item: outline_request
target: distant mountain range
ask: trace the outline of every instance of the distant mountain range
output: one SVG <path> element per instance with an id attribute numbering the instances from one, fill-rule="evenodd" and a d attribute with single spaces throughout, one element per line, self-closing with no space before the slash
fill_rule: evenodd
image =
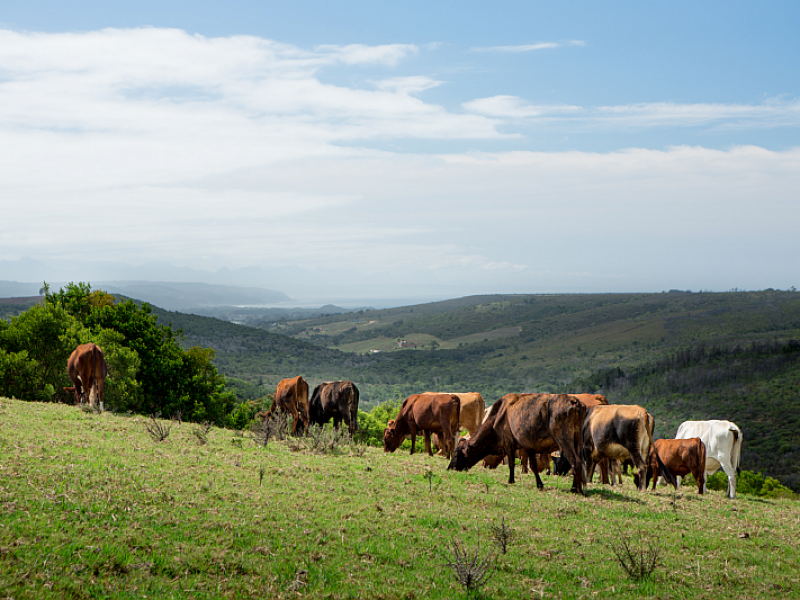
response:
<path id="1" fill-rule="evenodd" d="M 54 290 L 69 282 L 86 282 L 97 288 L 129 288 L 121 293 L 172 309 L 218 305 L 272 303 L 287 302 L 293 306 L 316 307 L 329 304 L 351 308 L 369 306 L 385 307 L 416 304 L 462 296 L 468 293 L 445 285 L 421 286 L 387 277 L 379 278 L 344 269 L 305 269 L 292 265 L 263 267 L 252 266 L 235 269 L 221 268 L 215 271 L 176 266 L 166 262 L 150 262 L 134 265 L 117 261 L 52 259 L 42 260 L 27 257 L 17 260 L 0 260 L 0 297 L 37 295 L 45 280 Z M 200 289 L 181 288 L 178 284 L 220 286 L 264 290 L 280 295 L 273 298 L 262 294 L 259 301 L 248 300 L 252 294 L 239 294 L 243 299 L 227 300 L 209 295 L 211 289 L 203 289 L 205 295 L 192 302 L 191 293 L 198 293 Z M 146 282 L 158 286 L 166 285 L 171 291 L 141 287 Z M 135 284 L 136 291 L 129 289 Z"/>

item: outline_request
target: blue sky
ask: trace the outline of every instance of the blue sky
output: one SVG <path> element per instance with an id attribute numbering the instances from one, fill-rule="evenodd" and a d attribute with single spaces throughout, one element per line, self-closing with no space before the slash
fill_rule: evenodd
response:
<path id="1" fill-rule="evenodd" d="M 0 15 L 0 122 L 0 192 L 7 216 L 0 225 L 0 259 L 74 260 L 76 280 L 96 273 L 73 243 L 89 231 L 103 248 L 102 259 L 132 265 L 158 260 L 198 270 L 295 267 L 299 277 L 249 282 L 308 296 L 316 282 L 335 281 L 370 298 L 389 288 L 429 288 L 432 296 L 511 292 L 660 291 L 664 289 L 786 288 L 800 284 L 795 223 L 800 219 L 800 68 L 800 6 L 795 2 L 190 2 L 31 2 L 5 7 Z"/>

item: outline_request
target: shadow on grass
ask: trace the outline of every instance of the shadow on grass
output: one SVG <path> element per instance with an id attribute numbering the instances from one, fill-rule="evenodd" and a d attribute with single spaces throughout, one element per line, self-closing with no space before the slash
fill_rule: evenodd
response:
<path id="1" fill-rule="evenodd" d="M 611 500 L 615 501 L 632 503 L 643 504 L 643 500 L 635 497 L 628 496 L 610 489 L 600 488 L 585 489 L 585 496 L 588 497 L 598 496 L 606 500 Z"/>

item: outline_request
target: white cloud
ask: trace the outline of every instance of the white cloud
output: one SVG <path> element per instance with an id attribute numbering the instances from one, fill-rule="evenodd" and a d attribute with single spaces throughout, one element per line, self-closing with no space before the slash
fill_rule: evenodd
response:
<path id="1" fill-rule="evenodd" d="M 573 40 L 565 42 L 541 42 L 532 44 L 522 45 L 493 46 L 489 47 L 473 47 L 470 51 L 477 52 L 497 52 L 520 53 L 546 49 L 552 49 L 567 46 L 586 46 L 585 42 L 580 40 Z"/>
<path id="2" fill-rule="evenodd" d="M 478 99 L 467 102 L 462 105 L 467 112 L 491 117 L 512 118 L 523 118 L 570 114 L 583 112 L 582 107 L 565 105 L 547 106 L 539 106 L 527 104 L 524 100 L 515 96 L 502 95 Z"/>
<path id="3" fill-rule="evenodd" d="M 300 48 L 250 36 L 207 38 L 175 30 L 147 28 L 70 34 L 0 32 L 0 194 L 0 260 L 24 256 L 78 258 L 97 250 L 108 260 L 160 260 L 201 268 L 296 264 L 306 268 L 359 270 L 379 285 L 405 280 L 420 285 L 469 285 L 484 291 L 617 290 L 635 280 L 642 289 L 649 273 L 675 273 L 674 281 L 648 289 L 750 286 L 732 278 L 745 267 L 768 282 L 762 287 L 800 285 L 779 278 L 796 271 L 795 223 L 800 219 L 800 149 L 776 152 L 745 145 L 722 151 L 697 147 L 609 152 L 464 152 L 446 154 L 376 151 L 357 144 L 401 138 L 446 142 L 460 148 L 483 148 L 481 142 L 503 140 L 519 134 L 498 132 L 499 125 L 544 119 L 620 125 L 749 120 L 771 124 L 795 120 L 798 102 L 780 100 L 752 106 L 650 104 L 595 108 L 531 105 L 517 96 L 496 95 L 464 103 L 465 115 L 425 101 L 423 92 L 442 83 L 428 75 L 397 76 L 391 67 L 419 50 L 409 45 Z M 324 82 L 318 73 L 329 66 L 357 69 L 366 64 L 387 69 L 386 78 L 345 85 Z M 680 280 L 683 270 L 697 272 L 699 264 L 709 280 L 700 283 Z"/>
<path id="4" fill-rule="evenodd" d="M 569 105 L 531 105 L 518 96 L 499 95 L 465 102 L 462 106 L 469 113 L 503 119 L 530 119 L 556 121 L 565 124 L 573 123 L 581 127 L 617 127 L 636 128 L 718 126 L 761 127 L 800 126 L 800 100 L 771 99 L 759 104 L 687 103 L 662 102 L 593 107 L 584 107 Z"/>
<path id="5" fill-rule="evenodd" d="M 440 86 L 443 82 L 424 76 L 410 76 L 406 77 L 398 77 L 381 80 L 374 83 L 379 90 L 386 91 L 391 91 L 406 94 L 412 94 L 417 93 Z"/>

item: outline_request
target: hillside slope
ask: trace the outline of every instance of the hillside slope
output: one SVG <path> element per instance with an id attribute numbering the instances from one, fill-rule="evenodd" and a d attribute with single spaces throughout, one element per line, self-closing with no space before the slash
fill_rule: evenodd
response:
<path id="1" fill-rule="evenodd" d="M 796 598 L 800 593 L 800 532 L 796 501 L 763 499 L 740 494 L 731 502 L 715 491 L 701 497 L 692 489 L 639 493 L 628 479 L 622 487 L 589 485 L 585 496 L 572 495 L 564 478 L 543 475 L 545 490 L 537 491 L 531 475 L 519 475 L 515 485 L 507 485 L 507 470 L 475 468 L 465 474 L 447 470 L 444 458 L 367 448 L 320 456 L 297 446 L 295 440 L 272 440 L 265 448 L 223 429 L 212 428 L 201 443 L 197 424 L 157 421 L 171 428 L 168 438 L 156 443 L 145 429 L 147 418 L 85 412 L 67 405 L 0 400 L 0 579 L 4 597 L 45 599 L 146 597 L 155 599 L 238 598 L 315 599 L 452 599 L 611 598 L 622 600 L 657 596 L 685 599 Z M 483 588 L 467 594 L 446 563 L 453 561 L 453 542 L 489 558 L 494 573 Z M 634 549 L 656 547 L 659 563 L 651 578 L 632 582 L 612 554 L 621 539 L 630 539 Z M 510 533 L 506 553 L 495 551 L 493 529 L 503 525 Z"/>

